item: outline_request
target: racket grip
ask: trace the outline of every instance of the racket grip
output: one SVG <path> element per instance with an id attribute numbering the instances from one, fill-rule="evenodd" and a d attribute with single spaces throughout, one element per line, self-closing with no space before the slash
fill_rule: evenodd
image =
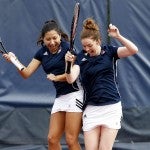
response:
<path id="1" fill-rule="evenodd" d="M 11 57 L 10 58 L 11 61 L 21 72 L 24 68 L 22 64 L 21 65 L 17 58 Z"/>
<path id="2" fill-rule="evenodd" d="M 68 74 L 70 74 L 71 70 L 71 62 L 68 61 L 67 63 L 66 72 Z"/>

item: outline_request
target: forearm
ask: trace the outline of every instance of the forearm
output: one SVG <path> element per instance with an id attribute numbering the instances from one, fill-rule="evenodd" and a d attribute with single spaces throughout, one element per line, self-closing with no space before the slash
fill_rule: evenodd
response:
<path id="1" fill-rule="evenodd" d="M 53 81 L 59 82 L 57 81 L 62 82 L 67 81 L 66 78 L 66 74 L 61 74 L 63 75 L 57 75 L 55 76 L 55 80 Z"/>
<path id="2" fill-rule="evenodd" d="M 132 42 L 121 35 L 117 36 L 116 38 L 125 48 L 126 46 L 126 48 L 131 55 L 137 53 L 138 49 L 136 45 Z"/>
<path id="3" fill-rule="evenodd" d="M 66 72 L 66 78 L 67 82 L 71 84 L 72 83 L 76 80 L 80 72 L 80 69 L 78 65 L 74 65 L 72 66 L 71 67 L 71 71 L 68 75 Z"/>
<path id="4" fill-rule="evenodd" d="M 17 68 L 19 73 L 22 77 L 26 79 L 26 78 L 30 77 L 33 72 L 37 69 L 40 64 L 40 61 L 33 59 L 28 66 L 29 67 L 24 66 L 18 59 L 14 53 L 10 52 L 7 54 L 3 54 L 3 57 L 9 62 L 13 63 Z"/>
<path id="5" fill-rule="evenodd" d="M 32 60 L 27 67 L 22 64 L 24 67 L 24 69 L 22 71 L 18 70 L 19 74 L 25 79 L 29 78 L 39 67 L 41 63 L 40 61 L 33 58 Z"/>
<path id="6" fill-rule="evenodd" d="M 19 74 L 25 79 L 29 78 L 31 75 L 31 73 L 29 73 L 27 67 L 24 66 L 24 69 L 22 71 L 18 70 Z"/>

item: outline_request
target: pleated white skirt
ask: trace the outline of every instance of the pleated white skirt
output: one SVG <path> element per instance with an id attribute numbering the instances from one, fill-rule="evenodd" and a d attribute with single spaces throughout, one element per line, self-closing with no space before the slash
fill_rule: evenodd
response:
<path id="1" fill-rule="evenodd" d="M 122 109 L 121 102 L 117 102 L 119 103 L 113 104 L 102 106 L 90 106 L 92 105 L 87 106 L 84 112 L 83 113 L 83 131 L 89 131 L 95 128 L 96 127 L 101 126 L 105 126 L 109 128 L 116 129 L 120 129 L 121 127 L 122 111 Z"/>
<path id="2" fill-rule="evenodd" d="M 51 114 L 61 111 L 68 112 L 82 112 L 81 106 L 82 108 L 83 104 L 83 91 L 81 90 L 74 92 L 64 95 L 61 96 L 55 99 L 54 104 L 52 108 Z"/>

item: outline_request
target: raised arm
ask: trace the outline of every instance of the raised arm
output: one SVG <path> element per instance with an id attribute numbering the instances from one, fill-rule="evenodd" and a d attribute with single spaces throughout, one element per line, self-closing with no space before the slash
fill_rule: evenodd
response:
<path id="1" fill-rule="evenodd" d="M 134 43 L 127 39 L 123 36 L 120 34 L 119 29 L 115 26 L 111 24 L 109 26 L 108 32 L 109 36 L 110 36 L 118 40 L 123 46 L 119 47 L 118 50 L 118 56 L 119 58 L 126 57 L 136 54 L 138 52 L 138 48 L 137 47 Z"/>

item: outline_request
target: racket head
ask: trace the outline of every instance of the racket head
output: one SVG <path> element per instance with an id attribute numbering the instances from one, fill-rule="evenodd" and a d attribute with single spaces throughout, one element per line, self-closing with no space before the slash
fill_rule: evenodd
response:
<path id="1" fill-rule="evenodd" d="M 70 52 L 73 54 L 75 54 L 74 49 L 74 44 L 76 32 L 78 22 L 80 9 L 79 3 L 76 3 L 74 9 L 74 11 L 72 21 L 70 35 Z M 71 62 L 67 62 L 66 73 L 69 74 L 70 74 L 71 70 Z"/>
<path id="2" fill-rule="evenodd" d="M 74 8 L 74 12 L 72 20 L 71 28 L 70 37 L 70 51 L 73 51 L 73 48 L 75 39 L 77 26 L 79 18 L 80 8 L 80 7 L 79 3 L 76 3 Z"/>
<path id="3" fill-rule="evenodd" d="M 5 54 L 3 53 L 8 53 L 5 48 L 2 41 L 1 37 L 0 36 L 0 53 Z"/>

